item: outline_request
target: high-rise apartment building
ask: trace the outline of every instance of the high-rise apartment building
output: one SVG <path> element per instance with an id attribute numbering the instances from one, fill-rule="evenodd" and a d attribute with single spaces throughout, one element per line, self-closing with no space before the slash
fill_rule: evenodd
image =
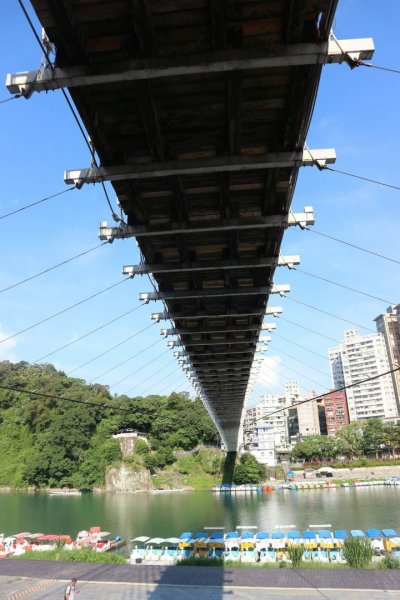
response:
<path id="1" fill-rule="evenodd" d="M 349 423 L 349 416 L 345 391 L 333 390 L 329 393 L 324 395 L 323 400 L 326 420 L 327 434 L 332 435 L 336 434 L 343 427 Z"/>
<path id="2" fill-rule="evenodd" d="M 300 436 L 304 437 L 310 435 L 320 435 L 320 430 L 319 413 L 317 401 L 316 399 L 311 399 L 316 395 L 314 391 L 306 392 L 304 399 L 309 401 L 297 406 L 298 424 Z"/>
<path id="3" fill-rule="evenodd" d="M 264 395 L 256 405 L 247 409 L 244 421 L 245 445 L 248 445 L 249 441 L 253 439 L 253 435 L 257 428 L 261 424 L 267 424 L 273 428 L 275 442 L 280 448 L 284 448 L 288 447 L 289 441 L 287 411 L 282 409 L 286 409 L 286 398 L 284 395 L 280 396 Z"/>
<path id="4" fill-rule="evenodd" d="M 389 306 L 386 312 L 375 318 L 376 326 L 378 332 L 383 334 L 388 355 L 390 368 L 393 369 L 400 365 L 400 304 Z M 398 410 L 400 409 L 400 371 L 392 372 L 392 378 L 396 399 Z"/>
<path id="5" fill-rule="evenodd" d="M 345 338 L 336 348 L 329 350 L 329 357 L 334 386 L 336 389 L 353 384 L 389 371 L 389 361 L 383 334 L 380 333 L 362 336 L 355 330 L 345 331 Z M 398 416 L 398 411 L 392 379 L 389 374 L 348 388 L 346 392 L 350 421 L 354 421 L 373 417 L 391 419 Z"/>
<path id="6" fill-rule="evenodd" d="M 244 431 L 244 446 L 256 456 L 261 456 L 260 452 L 266 452 L 262 456 L 263 460 L 268 456 L 271 448 L 267 445 L 273 442 L 275 454 L 287 451 L 301 437 L 320 433 L 319 407 L 316 400 L 296 405 L 300 401 L 315 397 L 315 392 L 310 392 L 301 396 L 299 382 L 295 381 L 288 381 L 285 386 L 285 392 L 280 395 L 263 395 L 257 404 L 246 409 L 243 427 Z M 268 437 L 268 444 L 263 444 Z"/>

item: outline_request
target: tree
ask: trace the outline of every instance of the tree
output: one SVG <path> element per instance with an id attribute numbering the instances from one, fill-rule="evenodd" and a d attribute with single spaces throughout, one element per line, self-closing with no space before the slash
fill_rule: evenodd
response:
<path id="1" fill-rule="evenodd" d="M 390 450 L 393 457 L 395 456 L 395 452 L 398 447 L 399 449 L 400 443 L 400 423 L 384 423 L 385 437 L 385 446 Z"/>
<path id="2" fill-rule="evenodd" d="M 363 446 L 363 436 L 364 422 L 360 421 L 358 422 L 353 422 L 345 426 L 337 432 L 336 437 L 338 449 L 338 452 L 349 458 L 354 458 L 358 457 L 362 454 Z"/>
<path id="3" fill-rule="evenodd" d="M 322 459 L 330 459 L 335 458 L 338 454 L 338 449 L 337 440 L 331 436 L 326 435 L 322 436 L 320 442 L 321 448 L 321 455 Z"/>
<path id="4" fill-rule="evenodd" d="M 265 466 L 259 463 L 253 455 L 249 453 L 244 453 L 240 459 L 240 463 L 235 465 L 233 475 L 233 480 L 234 484 L 259 483 L 265 478 Z"/>
<path id="5" fill-rule="evenodd" d="M 312 435 L 306 437 L 302 440 L 296 444 L 291 454 L 292 459 L 296 460 L 298 459 L 313 460 L 321 457 L 322 452 L 322 448 L 321 441 L 322 436 L 316 435 Z"/>
<path id="6" fill-rule="evenodd" d="M 363 433 L 363 448 L 364 452 L 374 452 L 377 459 L 380 450 L 384 447 L 386 439 L 385 431 L 383 423 L 380 419 L 376 418 L 372 418 L 367 421 L 364 428 Z"/>
<path id="7" fill-rule="evenodd" d="M 136 443 L 134 449 L 135 452 L 140 455 L 144 456 L 149 454 L 150 450 L 148 443 L 142 439 L 139 439 Z"/>
<path id="8" fill-rule="evenodd" d="M 18 389 L 18 391 L 0 389 L 0 485 L 24 486 L 28 485 L 47 486 L 65 485 L 71 482 L 80 487 L 90 488 L 95 485 L 103 485 L 106 467 L 122 460 L 119 444 L 112 438 L 112 434 L 124 427 L 131 427 L 147 434 L 155 453 L 137 443 L 137 453 L 148 454 L 147 458 L 154 468 L 161 468 L 174 462 L 173 448 L 189 450 L 203 444 L 215 444 L 218 434 L 212 421 L 200 399 L 191 400 L 187 392 L 179 392 L 164 396 L 154 396 L 130 398 L 126 396 L 111 397 L 108 386 L 96 384 L 88 385 L 81 379 L 68 377 L 51 364 L 31 365 L 26 362 L 12 363 L 5 361 L 0 363 L 0 378 L 4 386 Z M 113 410 L 109 405 L 122 406 L 129 411 L 122 414 Z M 39 398 L 29 394 L 29 390 L 37 390 L 49 396 Z M 216 464 L 210 467 L 213 471 L 218 468 Z"/>

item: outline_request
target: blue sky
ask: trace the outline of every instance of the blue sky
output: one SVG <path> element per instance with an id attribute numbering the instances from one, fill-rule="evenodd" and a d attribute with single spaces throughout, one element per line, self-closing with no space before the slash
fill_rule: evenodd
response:
<path id="1" fill-rule="evenodd" d="M 276 271 L 275 282 L 292 285 L 288 299 L 271 296 L 270 304 L 284 307 L 270 345 L 253 396 L 281 391 L 286 380 L 299 379 L 303 391 L 313 389 L 320 393 L 331 387 L 327 353 L 351 326 L 295 302 L 306 303 L 374 330 L 374 318 L 400 299 L 399 265 L 379 259 L 306 231 L 291 229 L 286 232 L 281 253 L 301 255 L 300 268 L 383 299 L 376 300 L 345 290 L 283 267 Z M 138 292 L 151 290 L 148 278 L 135 278 L 58 317 L 2 343 L 3 339 L 121 280 L 122 265 L 138 263 L 138 254 L 134 239 L 108 244 L 69 264 L 0 295 L 0 359 L 34 361 L 111 320 L 139 306 Z M 362 67 L 352 70 L 344 65 L 325 65 L 308 139 L 309 148 L 336 148 L 336 168 L 400 185 L 398 140 L 400 136 L 400 75 Z M 0 215 L 64 189 L 63 170 L 89 166 L 87 149 L 60 92 L 33 95 L 29 100 L 19 99 L 0 105 L 0 164 L 1 174 Z M 191 389 L 160 334 L 161 325 L 151 325 L 150 313 L 162 309 L 161 304 L 151 302 L 45 360 L 75 377 L 110 385 L 112 393 L 138 395 Z M 97 231 L 100 220 L 110 220 L 110 213 L 100 186 L 87 186 L 0 221 L 0 290 L 98 244 Z M 400 260 L 400 192 L 315 168 L 302 169 L 291 208 L 297 213 L 312 204 L 316 215 L 316 230 Z M 397 41 L 400 6 L 396 0 L 340 0 L 334 30 L 338 38 L 374 37 L 376 51 L 372 63 L 400 69 L 400 47 Z M 7 73 L 38 69 L 42 55 L 16 1 L 11 0 L 1 7 L 0 77 L 4 83 Z M 125 339 L 148 327 L 146 331 L 123 343 Z M 119 347 L 95 359 L 98 355 L 121 343 Z M 3 86 L 0 101 L 9 96 Z M 316 330 L 320 335 L 302 329 L 299 325 Z M 116 201 L 112 188 L 108 186 L 111 199 Z M 131 357 L 124 365 L 116 366 Z"/>

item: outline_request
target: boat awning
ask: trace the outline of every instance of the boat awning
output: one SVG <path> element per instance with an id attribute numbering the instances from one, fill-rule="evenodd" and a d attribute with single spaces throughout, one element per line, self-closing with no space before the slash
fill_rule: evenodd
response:
<path id="1" fill-rule="evenodd" d="M 266 539 L 270 538 L 269 537 L 268 533 L 263 531 L 261 531 L 257 533 L 255 537 L 256 537 L 257 540 Z"/>
<path id="2" fill-rule="evenodd" d="M 368 538 L 382 538 L 382 531 L 378 529 L 368 529 L 366 530 Z"/>
<path id="3" fill-rule="evenodd" d="M 316 540 L 317 536 L 317 534 L 313 531 L 304 531 L 303 534 L 303 539 L 314 540 Z"/>
<path id="4" fill-rule="evenodd" d="M 351 532 L 350 532 L 352 537 L 365 537 L 365 535 L 363 531 L 361 530 L 351 530 Z"/>
<path id="5" fill-rule="evenodd" d="M 148 536 L 139 536 L 130 540 L 132 542 L 138 542 L 143 543 L 149 540 L 151 538 Z"/>
<path id="6" fill-rule="evenodd" d="M 207 533 L 203 531 L 198 531 L 193 534 L 193 538 L 196 539 L 204 539 L 208 537 Z"/>
<path id="7" fill-rule="evenodd" d="M 321 539 L 332 539 L 332 533 L 328 530 L 319 530 L 318 534 Z"/>
<path id="8" fill-rule="evenodd" d="M 145 543 L 149 545 L 159 545 L 165 542 L 165 539 L 163 538 L 159 538 L 155 537 L 157 538 L 152 538 L 150 539 L 146 542 Z"/>
<path id="9" fill-rule="evenodd" d="M 184 540 L 191 539 L 193 535 L 191 532 L 183 532 L 180 536 L 180 540 Z"/>
<path id="10" fill-rule="evenodd" d="M 383 529 L 382 532 L 385 537 L 398 537 L 398 533 L 393 529 Z"/>
<path id="11" fill-rule="evenodd" d="M 291 539 L 301 539 L 301 536 L 299 531 L 289 531 L 288 534 L 288 538 Z"/>
<path id="12" fill-rule="evenodd" d="M 276 531 L 272 533 L 271 538 L 274 539 L 282 539 L 286 536 L 285 535 L 283 532 L 280 531 Z"/>
<path id="13" fill-rule="evenodd" d="M 231 540 L 238 539 L 239 537 L 239 533 L 235 531 L 230 531 L 232 532 L 228 532 L 225 537 L 226 540 Z"/>
<path id="14" fill-rule="evenodd" d="M 217 531 L 219 532 L 213 532 L 210 537 L 209 539 L 212 540 L 219 541 L 223 541 L 224 537 L 224 535 L 222 531 Z"/>
<path id="15" fill-rule="evenodd" d="M 249 531 L 244 531 L 241 535 L 242 540 L 249 540 L 254 538 L 254 533 Z"/>
<path id="16" fill-rule="evenodd" d="M 335 530 L 334 533 L 335 538 L 340 539 L 346 539 L 348 536 L 349 538 L 347 531 L 345 530 Z"/>
<path id="17" fill-rule="evenodd" d="M 167 544 L 170 545 L 177 545 L 181 541 L 180 539 L 175 537 L 170 537 L 172 538 L 167 538 L 163 541 Z"/>

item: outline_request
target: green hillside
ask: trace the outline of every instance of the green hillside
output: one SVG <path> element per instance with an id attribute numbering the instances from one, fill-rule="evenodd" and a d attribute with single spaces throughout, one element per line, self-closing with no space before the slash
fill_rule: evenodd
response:
<path id="1" fill-rule="evenodd" d="M 97 384 L 87 385 L 83 380 L 68 377 L 49 364 L 41 365 L 31 365 L 25 362 L 16 363 L 2 362 L 0 366 L 0 446 L 0 486 L 23 487 L 59 487 L 68 486 L 86 489 L 103 485 L 106 466 L 121 464 L 122 457 L 119 445 L 111 435 L 121 428 L 130 427 L 147 434 L 151 449 L 142 448 L 137 457 L 130 457 L 131 462 L 137 460 L 138 466 L 158 472 L 176 462 L 175 452 L 182 450 L 189 451 L 200 445 L 216 445 L 218 437 L 217 432 L 200 399 L 191 400 L 186 393 L 173 393 L 168 396 L 129 397 L 111 395 L 107 386 Z M 203 471 L 211 475 L 220 470 L 220 458 L 203 470 L 199 459 L 194 469 L 201 480 Z M 28 392 L 36 392 L 48 395 L 39 397 Z M 182 468 L 194 471 L 189 464 Z"/>

